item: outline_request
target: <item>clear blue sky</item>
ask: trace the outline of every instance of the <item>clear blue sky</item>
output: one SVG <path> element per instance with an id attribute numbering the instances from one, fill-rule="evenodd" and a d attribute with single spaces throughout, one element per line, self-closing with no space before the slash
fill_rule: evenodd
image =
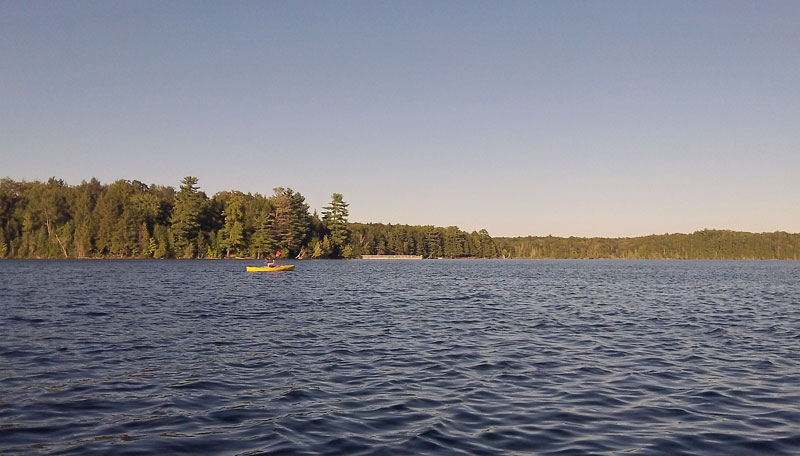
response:
<path id="1" fill-rule="evenodd" d="M 40 181 L 54 175 L 73 185 L 95 176 L 105 184 L 121 178 L 178 187 L 183 176 L 194 175 L 209 196 L 224 189 L 270 194 L 275 186 L 290 187 L 303 194 L 313 210 L 325 206 L 336 191 L 350 204 L 350 221 L 453 225 L 469 231 L 485 228 L 493 235 L 629 236 L 714 228 L 754 231 L 800 231 L 800 1 L 543 1 L 363 1 L 204 2 L 196 1 L 0 1 L 0 177 Z"/>

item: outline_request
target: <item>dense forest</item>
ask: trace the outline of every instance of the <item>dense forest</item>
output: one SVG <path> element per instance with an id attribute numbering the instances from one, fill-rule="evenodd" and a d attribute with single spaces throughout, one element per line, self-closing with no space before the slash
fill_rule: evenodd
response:
<path id="1" fill-rule="evenodd" d="M 661 259 L 800 259 L 800 234 L 790 234 L 785 232 L 765 233 L 758 234 L 725 230 L 703 230 L 688 234 L 674 234 L 654 235 L 630 238 L 526 237 L 493 239 L 503 256 L 514 258 L 552 258 L 559 259 L 582 258 Z"/>
<path id="2" fill-rule="evenodd" d="M 356 258 L 363 254 L 421 255 L 426 258 L 580 258 L 671 259 L 800 259 L 800 235 L 781 232 L 759 234 L 721 230 L 704 230 L 689 234 L 670 234 L 628 238 L 526 237 L 493 239 L 486 230 L 469 233 L 454 227 L 418 226 L 348 222 L 348 206 L 341 194 L 335 193 L 321 215 L 311 213 L 303 195 L 288 188 L 275 188 L 270 196 L 232 191 L 219 192 L 210 198 L 198 188 L 198 178 L 187 176 L 177 190 L 170 186 L 148 185 L 138 181 L 119 180 L 106 186 L 95 179 L 72 187 L 53 177 L 47 182 L 17 182 L 7 178 L 0 180 L 0 258 L 262 258 L 279 250 L 285 258 Z"/>
<path id="3" fill-rule="evenodd" d="M 119 180 L 106 186 L 95 179 L 72 187 L 54 177 L 47 182 L 17 182 L 7 178 L 0 180 L 0 258 L 261 258 L 280 250 L 282 257 L 303 258 L 354 258 L 364 254 L 411 254 L 426 257 L 498 257 L 498 252 L 487 231 L 467 233 L 453 227 L 418 226 L 350 223 L 348 207 L 341 194 L 333 193 L 330 205 L 325 207 L 321 217 L 316 212 L 311 214 L 303 196 L 289 188 L 275 188 L 270 196 L 232 191 L 219 192 L 210 198 L 198 188 L 198 178 L 187 176 L 177 190 L 170 186 L 148 185 L 138 181 Z"/>

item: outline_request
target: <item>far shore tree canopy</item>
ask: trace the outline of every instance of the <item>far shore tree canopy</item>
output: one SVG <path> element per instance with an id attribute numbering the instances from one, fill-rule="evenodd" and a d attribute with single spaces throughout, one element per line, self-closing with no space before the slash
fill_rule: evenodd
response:
<path id="1" fill-rule="evenodd" d="M 348 205 L 341 194 L 333 193 L 330 205 L 325 207 L 321 218 L 315 213 L 311 214 L 303 196 L 290 188 L 275 188 L 270 196 L 232 191 L 220 192 L 209 198 L 200 188 L 197 177 L 186 176 L 176 192 L 173 187 L 121 180 L 105 185 L 94 179 L 71 187 L 55 177 L 43 182 L 18 182 L 8 178 L 0 179 L 0 258 L 261 258 L 278 250 L 287 258 L 356 258 L 364 254 L 420 255 L 426 258 L 544 258 L 709 259 L 800 259 L 800 234 L 735 232 L 726 230 L 704 230 L 689 234 L 668 234 L 629 238 L 524 237 L 495 239 L 485 230 L 469 233 L 454 226 L 444 227 L 348 222 Z"/>

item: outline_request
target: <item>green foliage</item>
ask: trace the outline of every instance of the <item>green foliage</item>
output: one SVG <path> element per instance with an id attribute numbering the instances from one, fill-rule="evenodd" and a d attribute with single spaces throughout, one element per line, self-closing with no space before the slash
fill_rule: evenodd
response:
<path id="1" fill-rule="evenodd" d="M 243 221 L 244 223 L 243 195 L 237 191 L 228 201 L 223 211 L 223 215 L 225 219 L 225 223 L 221 233 L 220 246 L 226 250 L 225 256 L 228 257 L 233 254 L 238 256 L 245 245 Z"/>
<path id="2" fill-rule="evenodd" d="M 348 244 L 349 252 L 353 257 L 364 254 L 417 255 L 421 255 L 425 258 L 473 258 L 478 257 L 497 258 L 497 250 L 492 239 L 485 230 L 469 234 L 453 226 L 445 228 L 430 226 L 413 226 L 405 225 L 348 223 L 351 236 Z"/>
<path id="3" fill-rule="evenodd" d="M 294 192 L 288 188 L 287 193 L 290 199 L 291 215 L 291 237 L 287 246 L 289 254 L 293 256 L 300 252 L 302 248 L 310 239 L 311 234 L 310 231 L 311 221 L 308 211 L 309 207 L 305 202 L 305 198 L 299 193 Z"/>
<path id="4" fill-rule="evenodd" d="M 318 239 L 313 242 L 312 248 L 312 252 L 311 257 L 315 259 L 322 257 L 323 253 L 322 249 L 322 245 Z"/>
<path id="5" fill-rule="evenodd" d="M 338 193 L 333 193 L 331 205 L 324 207 L 323 216 L 323 222 L 329 234 L 331 249 L 333 255 L 339 257 L 345 256 L 343 253 L 348 241 L 350 234 L 347 218 L 349 214 L 347 203 L 343 201 L 343 196 Z M 352 247 L 349 252 L 352 254 Z"/>
<path id="6" fill-rule="evenodd" d="M 329 236 L 325 235 L 323 238 L 321 245 L 322 255 L 326 257 L 331 255 L 333 251 L 333 247 Z"/>
<path id="7" fill-rule="evenodd" d="M 272 234 L 280 251 L 288 257 L 297 255 L 310 238 L 311 218 L 308 213 L 308 207 L 305 203 L 305 198 L 299 193 L 295 193 L 292 189 L 276 188 L 270 202 L 274 210 L 272 214 L 273 225 Z"/>
<path id="8" fill-rule="evenodd" d="M 800 234 L 791 234 L 783 232 L 765 233 L 760 234 L 725 230 L 703 230 L 690 234 L 673 234 L 655 235 L 633 238 L 582 238 L 538 237 L 494 238 L 495 243 L 512 258 L 616 258 L 639 259 L 733 259 L 737 260 L 750 259 L 800 259 Z"/>
<path id="9" fill-rule="evenodd" d="M 210 199 L 198 187 L 198 179 L 190 176 L 183 179 L 179 193 L 171 187 L 144 184 L 138 181 L 119 180 L 109 185 L 103 185 L 95 179 L 71 187 L 55 177 L 43 182 L 16 182 L 8 178 L 0 179 L 0 258 L 65 258 L 106 257 L 175 258 L 272 255 L 278 249 L 284 258 L 307 255 L 313 258 L 356 258 L 363 254 L 421 255 L 426 258 L 620 258 L 673 259 L 800 259 L 800 235 L 781 232 L 759 234 L 721 230 L 704 230 L 689 234 L 668 234 L 629 238 L 578 238 L 540 237 L 492 238 L 486 230 L 468 233 L 454 226 L 446 227 L 351 223 L 347 221 L 348 207 L 340 194 L 334 193 L 320 220 L 316 213 L 310 216 L 304 197 L 290 189 L 276 188 L 272 196 L 252 195 L 239 192 L 220 192 Z"/>
<path id="10" fill-rule="evenodd" d="M 200 229 L 200 219 L 207 199 L 204 193 L 199 192 L 197 187 L 198 179 L 192 176 L 188 176 L 183 179 L 180 190 L 176 196 L 171 219 L 171 231 L 177 252 L 184 258 L 191 258 L 195 257 L 196 239 Z"/>
<path id="11" fill-rule="evenodd" d="M 354 258 L 354 251 L 352 246 L 350 245 L 346 245 L 343 250 L 342 255 L 343 258 Z"/>
<path id="12" fill-rule="evenodd" d="M 172 248 L 169 234 L 169 230 L 166 226 L 160 225 L 156 225 L 153 230 L 153 237 L 156 247 L 153 253 L 153 258 L 160 259 L 168 258 L 172 257 Z"/>
<path id="13" fill-rule="evenodd" d="M 251 238 L 250 247 L 252 252 L 256 258 L 261 258 L 275 251 L 277 246 L 273 233 L 274 217 L 269 207 L 267 206 L 260 210 L 255 221 L 254 232 Z"/>

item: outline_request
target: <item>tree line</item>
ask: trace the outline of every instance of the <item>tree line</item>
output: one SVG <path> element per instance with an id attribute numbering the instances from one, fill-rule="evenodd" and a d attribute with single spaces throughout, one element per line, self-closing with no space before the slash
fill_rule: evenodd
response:
<path id="1" fill-rule="evenodd" d="M 226 190 L 209 197 L 199 189 L 197 177 L 187 176 L 178 188 L 125 180 L 103 185 L 96 178 L 72 187 L 55 177 L 43 182 L 19 182 L 6 178 L 0 180 L 0 258 L 262 258 L 279 250 L 285 258 L 356 258 L 364 254 L 420 255 L 426 258 L 533 258 L 713 259 L 800 259 L 800 235 L 781 232 L 759 234 L 724 230 L 704 230 L 689 234 L 669 234 L 627 238 L 532 237 L 492 238 L 486 230 L 466 232 L 454 226 L 444 227 L 348 222 L 348 206 L 341 194 L 335 193 L 321 215 L 310 213 L 304 197 L 290 188 L 275 188 L 271 196 Z"/>
<path id="2" fill-rule="evenodd" d="M 493 239 L 485 229 L 470 233 L 465 232 L 454 226 L 446 227 L 397 225 L 373 223 L 353 223 L 349 225 L 351 232 L 351 240 L 350 244 L 356 254 L 420 255 L 426 258 L 499 258 L 500 253 Z"/>
<path id="3" fill-rule="evenodd" d="M 455 227 L 412 226 L 404 225 L 350 223 L 348 207 L 341 194 L 333 193 L 330 205 L 323 208 L 322 216 L 310 212 L 304 197 L 290 188 L 275 188 L 270 196 L 232 191 L 220 192 L 209 198 L 199 187 L 197 177 L 186 176 L 177 190 L 169 186 L 147 185 L 139 181 L 120 180 L 105 186 L 95 178 L 72 187 L 55 177 L 43 182 L 19 182 L 6 178 L 0 180 L 0 258 L 262 258 L 280 250 L 282 257 L 303 258 L 354 258 L 364 254 L 411 254 L 427 257 L 496 257 L 500 254 L 487 231 L 467 233 Z"/>
<path id="4" fill-rule="evenodd" d="M 689 234 L 680 233 L 627 238 L 533 237 L 493 238 L 502 255 L 509 258 L 543 258 L 562 259 L 585 258 L 634 259 L 731 259 L 735 260 L 756 259 L 781 259 L 800 260 L 800 234 L 792 234 L 784 232 L 764 233 L 739 232 L 727 230 L 710 230 L 706 229 Z"/>

